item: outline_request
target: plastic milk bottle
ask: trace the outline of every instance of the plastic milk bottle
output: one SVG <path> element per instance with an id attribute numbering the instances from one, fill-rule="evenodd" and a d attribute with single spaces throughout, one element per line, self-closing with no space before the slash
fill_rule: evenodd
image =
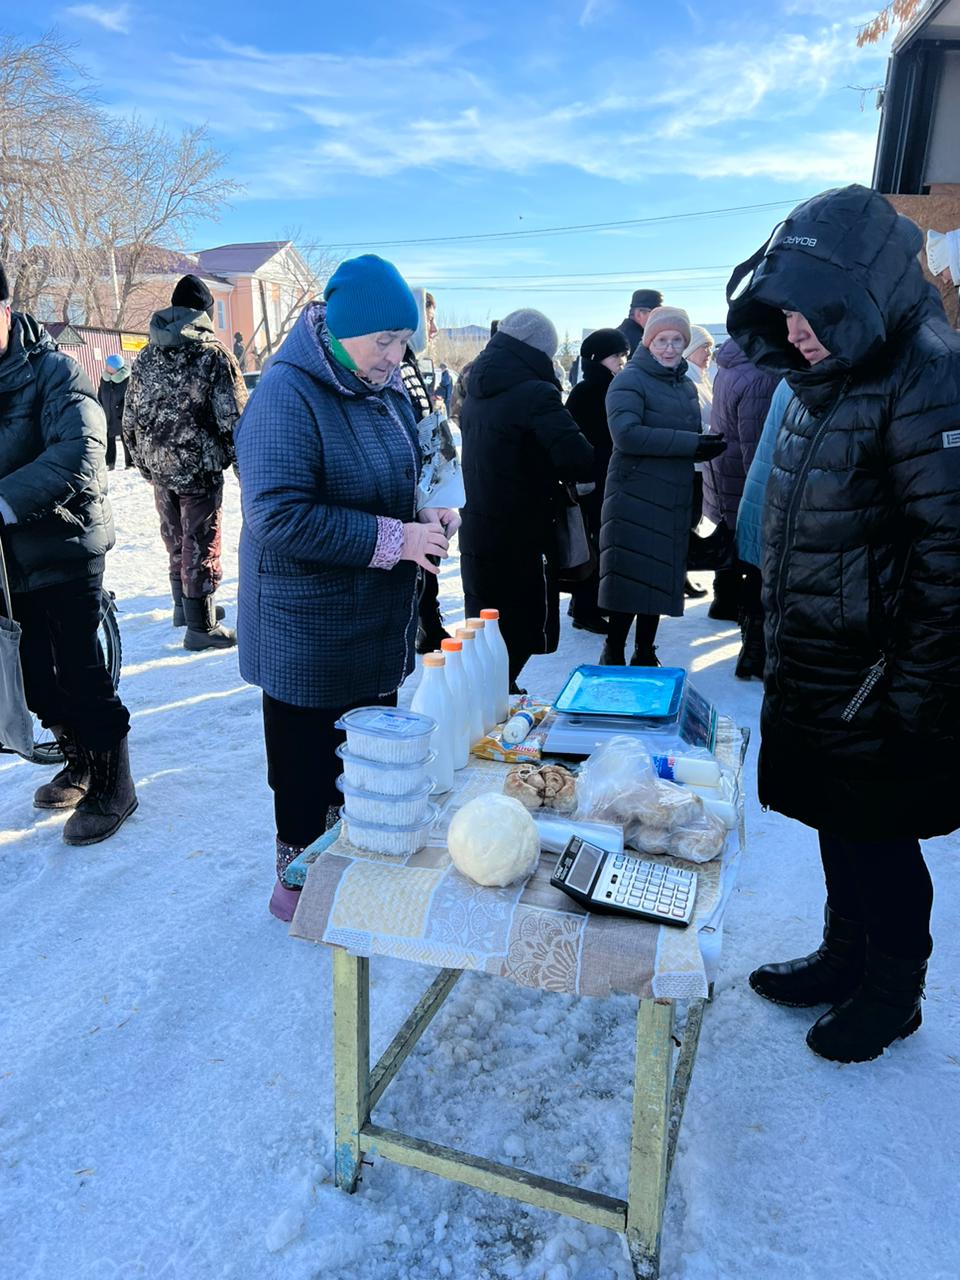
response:
<path id="1" fill-rule="evenodd" d="M 462 667 L 469 695 L 470 717 L 470 730 L 471 746 L 477 742 L 484 736 L 485 730 L 483 719 L 482 672 L 476 652 L 476 632 L 463 627 L 457 631 L 456 638 L 462 642 Z"/>
<path id="2" fill-rule="evenodd" d="M 499 626 L 499 610 L 491 608 L 481 609 L 480 617 L 485 621 L 484 640 L 494 657 L 496 680 L 495 686 L 496 718 L 498 724 L 506 721 L 509 716 L 509 692 L 510 684 L 508 651 Z"/>
<path id="3" fill-rule="evenodd" d="M 460 770 L 468 765 L 471 745 L 470 732 L 470 707 L 469 694 L 462 663 L 462 654 L 463 642 L 455 639 L 444 639 L 441 643 L 441 650 L 445 659 L 444 673 L 454 706 L 454 770 Z"/>
<path id="4" fill-rule="evenodd" d="M 430 745 L 435 754 L 435 759 L 427 766 L 428 772 L 434 779 L 433 794 L 448 792 L 453 787 L 454 764 L 454 728 L 455 714 L 453 700 L 444 674 L 445 658 L 440 652 L 424 655 L 421 681 L 411 703 L 411 710 L 430 717 L 436 721 L 437 727 L 431 736 Z"/>
<path id="5" fill-rule="evenodd" d="M 495 687 L 496 683 L 495 659 L 485 640 L 484 633 L 486 624 L 481 618 L 470 618 L 466 625 L 468 629 L 475 632 L 477 637 L 476 650 L 482 672 L 483 717 L 485 732 L 489 732 L 497 724 Z"/>

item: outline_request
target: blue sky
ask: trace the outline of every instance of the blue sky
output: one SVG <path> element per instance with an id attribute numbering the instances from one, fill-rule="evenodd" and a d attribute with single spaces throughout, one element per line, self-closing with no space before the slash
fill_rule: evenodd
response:
<path id="1" fill-rule="evenodd" d="M 217 223 L 197 227 L 193 249 L 235 240 L 285 238 L 336 246 L 341 257 L 373 247 L 439 296 L 442 323 L 482 322 L 525 304 L 549 313 L 563 333 L 619 322 L 633 286 L 656 286 L 701 323 L 723 321 L 725 279 L 795 201 L 830 186 L 870 179 L 879 115 L 868 87 L 882 83 L 888 49 L 856 49 L 856 27 L 881 7 L 870 0 L 752 0 L 736 5 L 640 0 L 487 0 L 471 6 L 438 0 L 313 0 L 231 1 L 140 0 L 60 5 L 42 0 L 18 11 L 16 34 L 30 37 L 55 24 L 93 74 L 110 109 L 139 112 L 175 128 L 207 122 L 244 192 Z M 502 235 L 639 219 L 666 220 L 556 234 Z M 691 218 L 682 215 L 776 202 L 778 207 Z M 498 239 L 441 239 L 485 235 Z"/>

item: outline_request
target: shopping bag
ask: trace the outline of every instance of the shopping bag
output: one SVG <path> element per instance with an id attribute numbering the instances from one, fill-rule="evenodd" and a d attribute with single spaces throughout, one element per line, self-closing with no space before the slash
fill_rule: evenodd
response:
<path id="1" fill-rule="evenodd" d="M 557 575 L 560 586 L 575 585 L 589 578 L 596 568 L 596 556 L 588 534 L 582 510 L 572 493 L 564 485 L 558 508 L 556 523 L 557 561 Z"/>
<path id="2" fill-rule="evenodd" d="M 20 657 L 21 628 L 12 615 L 12 599 L 3 547 L 0 538 L 0 580 L 7 616 L 0 618 L 0 743 L 5 749 L 29 758 L 33 755 L 34 743 L 32 718 L 26 703 Z"/>

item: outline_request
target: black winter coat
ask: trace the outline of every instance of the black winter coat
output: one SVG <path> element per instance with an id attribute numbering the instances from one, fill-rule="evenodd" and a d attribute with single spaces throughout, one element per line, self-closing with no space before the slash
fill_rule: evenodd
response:
<path id="1" fill-rule="evenodd" d="M 757 365 L 785 376 L 794 393 L 779 434 L 766 496 L 763 567 L 767 652 L 759 780 L 761 802 L 818 829 L 860 840 L 935 836 L 960 826 L 960 436 L 960 336 L 949 328 L 937 293 L 924 281 L 917 257 L 924 240 L 918 228 L 873 191 L 855 185 L 808 200 L 783 223 L 763 250 L 734 274 L 728 296 L 753 272 L 729 308 L 728 329 Z M 782 309 L 801 311 L 831 356 L 811 368 L 787 342 Z"/>
<path id="2" fill-rule="evenodd" d="M 605 401 L 614 450 L 606 481 L 600 540 L 600 609 L 637 614 L 682 616 L 684 604 L 684 581 L 691 521 L 694 461 L 701 424 L 699 400 L 694 382 L 686 376 L 686 360 L 672 370 L 660 365 L 645 347 L 640 346 L 624 370 L 613 379 Z"/>
<path id="3" fill-rule="evenodd" d="M 595 486 L 594 492 L 581 498 L 580 503 L 591 529 L 598 537 L 607 472 L 614 448 L 608 427 L 605 399 L 614 374 L 598 361 L 588 360 L 583 363 L 583 379 L 574 386 L 566 401 L 567 409 L 594 450 L 593 479 Z"/>
<path id="4" fill-rule="evenodd" d="M 542 653 L 555 651 L 559 637 L 559 615 L 555 589 L 550 580 L 556 553 L 556 515 L 560 481 L 587 482 L 592 478 L 593 451 L 562 403 L 560 388 L 549 357 L 531 346 L 499 331 L 472 364 L 467 395 L 461 414 L 462 466 L 466 495 L 459 538 L 462 580 L 469 610 L 478 602 L 500 609 L 505 640 L 512 652 Z"/>
<path id="5" fill-rule="evenodd" d="M 717 354 L 718 369 L 714 380 L 711 431 L 723 437 L 727 443 L 727 450 L 703 468 L 704 512 L 714 523 L 724 517 L 731 530 L 735 527 L 747 472 L 755 454 L 774 390 L 779 380 L 778 375 L 756 368 L 733 339 L 727 339 Z"/>
<path id="6" fill-rule="evenodd" d="M 71 357 L 60 352 L 42 325 L 28 315 L 14 313 L 7 351 L 0 359 L 0 495 L 18 519 L 2 531 L 13 593 L 33 590 L 103 572 L 105 554 L 114 544 L 114 527 L 106 490 L 107 475 L 105 465 L 106 427 L 104 415 L 85 372 Z"/>
<path id="7" fill-rule="evenodd" d="M 643 327 L 639 324 L 629 315 L 620 324 L 617 328 L 625 337 L 629 345 L 629 353 L 631 357 L 642 342 L 644 332 Z"/>
<path id="8" fill-rule="evenodd" d="M 98 399 L 106 417 L 108 438 L 119 438 L 122 434 L 122 426 L 124 405 L 129 377 L 125 377 L 120 383 L 101 377 L 98 393 Z"/>

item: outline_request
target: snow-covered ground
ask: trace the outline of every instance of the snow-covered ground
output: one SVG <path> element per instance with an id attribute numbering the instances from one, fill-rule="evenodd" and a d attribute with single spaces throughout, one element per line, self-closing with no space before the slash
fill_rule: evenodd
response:
<path id="1" fill-rule="evenodd" d="M 88 849 L 69 849 L 59 839 L 63 818 L 33 810 L 30 795 L 49 772 L 0 756 L 0 983 L 0 1274 L 7 1280 L 344 1280 L 501 1280 L 626 1280 L 631 1274 L 619 1237 L 377 1160 L 353 1198 L 333 1186 L 330 954 L 291 939 L 265 909 L 273 878 L 272 809 L 264 773 L 258 692 L 240 681 L 235 652 L 188 654 L 171 626 L 165 565 L 150 491 L 133 471 L 111 482 L 119 538 L 106 575 L 122 609 L 123 695 L 133 714 L 130 752 L 141 808 L 114 839 Z M 813 833 L 758 807 L 750 789 L 747 856 L 728 914 L 721 976 L 705 1024 L 663 1223 L 663 1276 L 678 1280 L 957 1277 L 957 1141 L 960 1092 L 957 907 L 960 843 L 956 836 L 926 845 L 937 890 L 932 957 L 922 1031 L 871 1065 L 840 1067 L 816 1059 L 803 1041 L 814 1014 L 775 1008 L 752 995 L 745 976 L 757 963 L 804 953 L 819 936 L 822 893 Z M 624 1195 L 635 1007 L 627 997 L 594 1002 L 533 993 L 477 974 L 463 978 L 376 1111 L 378 1121 L 608 1193 Z M 708 620 L 706 600 L 661 626 L 660 656 L 689 670 L 718 706 L 755 731 L 762 691 L 733 678 L 737 629 Z M 412 964 L 373 960 L 374 1052 L 379 1052 L 433 974 Z M 529 665 L 524 684 L 551 693 L 572 664 L 596 657 L 598 638 L 568 629 L 558 653 Z M 224 603 L 234 619 L 239 496 L 231 476 L 226 494 Z M 448 617 L 462 617 L 456 564 L 442 575 Z"/>

